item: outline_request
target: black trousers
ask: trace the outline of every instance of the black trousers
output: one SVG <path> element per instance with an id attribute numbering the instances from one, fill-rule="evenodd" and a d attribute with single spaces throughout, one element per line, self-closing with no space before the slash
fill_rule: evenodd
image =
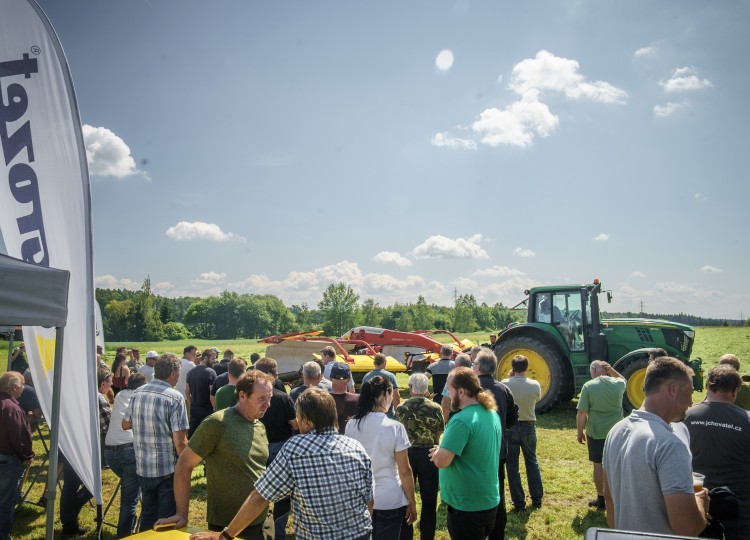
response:
<path id="1" fill-rule="evenodd" d="M 492 508 L 488 510 L 471 512 L 458 510 L 448 505 L 447 520 L 448 529 L 451 540 L 482 540 L 489 536 L 494 526 L 497 507 Z"/>

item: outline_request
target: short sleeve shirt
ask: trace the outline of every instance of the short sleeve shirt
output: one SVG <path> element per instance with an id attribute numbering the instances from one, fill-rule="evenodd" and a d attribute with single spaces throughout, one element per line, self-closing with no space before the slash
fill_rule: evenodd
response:
<path id="1" fill-rule="evenodd" d="M 236 386 L 227 384 L 221 387 L 216 393 L 214 397 L 215 410 L 219 411 L 233 406 L 237 403 Z"/>
<path id="2" fill-rule="evenodd" d="M 425 397 L 412 397 L 401 404 L 396 410 L 396 419 L 404 425 L 410 442 L 414 447 L 431 447 L 437 444 L 439 435 L 444 429 L 444 419 L 441 406 Z"/>
<path id="3" fill-rule="evenodd" d="M 447 504 L 458 510 L 470 512 L 489 510 L 500 504 L 500 497 L 498 477 L 499 458 L 502 434 L 500 421 L 496 412 L 485 408 L 480 404 L 474 404 L 464 408 L 452 417 L 446 428 L 440 446 L 456 455 L 448 467 L 439 470 L 439 479 L 441 498 Z"/>
<path id="4" fill-rule="evenodd" d="M 274 503 L 291 495 L 293 511 L 295 518 L 295 538 L 302 540 L 336 539 L 353 540 L 365 537 L 373 530 L 367 504 L 373 497 L 373 482 L 371 461 L 365 450 L 359 442 L 330 430 L 294 436 L 284 445 L 275 459 L 255 484 L 255 488 L 264 499 Z"/>
<path id="5" fill-rule="evenodd" d="M 206 461 L 207 520 L 210 524 L 224 526 L 228 525 L 252 490 L 259 477 L 265 470 L 268 457 L 268 441 L 263 424 L 257 420 L 245 420 L 232 406 L 209 416 L 201 423 L 189 441 L 188 446 Z M 253 523 L 261 523 L 265 518 L 265 511 Z"/>
<path id="6" fill-rule="evenodd" d="M 586 434 L 594 439 L 605 439 L 610 429 L 623 418 L 622 400 L 626 387 L 626 379 L 607 376 L 600 376 L 585 383 L 582 388 L 577 407 L 578 410 L 588 411 L 588 416 L 586 426 Z"/>

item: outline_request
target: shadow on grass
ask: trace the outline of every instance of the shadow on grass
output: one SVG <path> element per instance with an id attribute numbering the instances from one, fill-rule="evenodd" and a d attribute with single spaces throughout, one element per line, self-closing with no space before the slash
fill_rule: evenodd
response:
<path id="1" fill-rule="evenodd" d="M 505 537 L 516 538 L 523 540 L 527 537 L 527 524 L 533 512 L 537 510 L 536 508 L 527 507 L 525 510 L 519 511 L 508 511 L 507 518 L 507 522 L 505 530 Z"/>
<path id="2" fill-rule="evenodd" d="M 551 411 L 543 414 L 537 414 L 537 427 L 544 429 L 559 430 L 565 430 L 576 429 L 576 418 L 577 412 L 576 408 L 577 402 L 571 401 L 557 404 Z"/>
<path id="3" fill-rule="evenodd" d="M 588 529 L 594 527 L 607 527 L 606 516 L 604 512 L 592 510 L 590 510 L 582 516 L 578 515 L 572 520 L 571 527 L 579 535 L 583 536 Z"/>

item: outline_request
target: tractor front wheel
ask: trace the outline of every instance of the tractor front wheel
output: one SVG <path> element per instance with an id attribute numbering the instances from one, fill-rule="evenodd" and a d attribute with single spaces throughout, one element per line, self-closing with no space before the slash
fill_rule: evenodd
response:
<path id="1" fill-rule="evenodd" d="M 623 408 L 626 415 L 631 411 L 640 407 L 645 399 L 644 385 L 645 381 L 646 368 L 648 365 L 648 358 L 640 358 L 629 363 L 621 373 L 627 380 L 625 393 L 623 397 Z"/>
<path id="2" fill-rule="evenodd" d="M 498 359 L 497 380 L 507 379 L 513 357 L 519 354 L 525 356 L 529 362 L 527 376 L 539 382 L 541 387 L 541 396 L 536 406 L 536 412 L 542 413 L 548 411 L 562 398 L 563 390 L 566 386 L 565 373 L 563 366 L 563 360 L 557 351 L 548 344 L 531 337 L 523 336 L 509 338 L 495 347 L 495 353 Z"/>

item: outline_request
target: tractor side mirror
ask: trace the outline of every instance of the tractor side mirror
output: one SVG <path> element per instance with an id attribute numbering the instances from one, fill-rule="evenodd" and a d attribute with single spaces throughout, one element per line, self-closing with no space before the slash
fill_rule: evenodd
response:
<path id="1" fill-rule="evenodd" d="M 607 290 L 609 291 L 606 291 L 608 304 L 612 302 L 613 295 L 611 290 Z"/>

